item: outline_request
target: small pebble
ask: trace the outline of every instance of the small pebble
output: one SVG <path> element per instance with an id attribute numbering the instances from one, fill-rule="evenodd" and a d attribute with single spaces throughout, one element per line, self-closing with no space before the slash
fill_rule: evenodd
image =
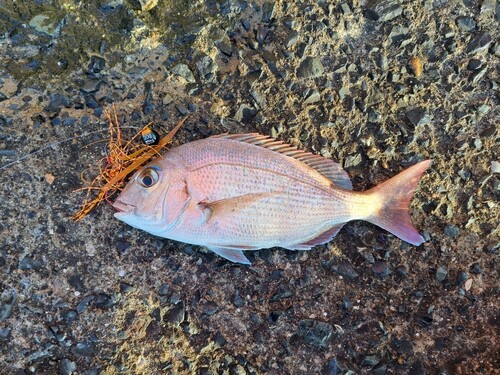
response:
<path id="1" fill-rule="evenodd" d="M 436 278 L 437 282 L 443 282 L 446 278 L 448 274 L 448 273 L 447 269 L 443 266 L 439 266 L 436 272 Z"/>
<path id="2" fill-rule="evenodd" d="M 333 327 L 328 323 L 316 320 L 309 319 L 299 320 L 299 327 L 298 333 L 301 338 L 307 343 L 313 346 L 321 348 L 326 348 L 333 334 Z"/>

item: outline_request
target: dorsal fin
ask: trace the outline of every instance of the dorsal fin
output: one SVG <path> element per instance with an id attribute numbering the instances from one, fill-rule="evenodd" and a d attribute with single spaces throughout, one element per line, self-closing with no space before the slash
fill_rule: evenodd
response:
<path id="1" fill-rule="evenodd" d="M 269 149 L 300 161 L 306 164 L 330 180 L 339 187 L 350 190 L 352 189 L 352 184 L 348 175 L 339 164 L 334 162 L 319 155 L 315 155 L 311 153 L 299 149 L 286 143 L 267 136 L 256 133 L 246 133 L 244 134 L 222 134 L 213 136 L 210 138 L 220 138 L 233 140 L 248 143 Z"/>

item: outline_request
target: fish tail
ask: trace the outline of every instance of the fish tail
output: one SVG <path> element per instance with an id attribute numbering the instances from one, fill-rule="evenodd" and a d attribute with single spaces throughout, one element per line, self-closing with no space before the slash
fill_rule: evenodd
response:
<path id="1" fill-rule="evenodd" d="M 379 209 L 370 216 L 367 220 L 376 225 L 388 231 L 403 240 L 416 246 L 421 244 L 425 241 L 413 225 L 409 212 L 410 202 L 418 185 L 422 175 L 432 162 L 431 160 L 425 160 L 414 165 L 408 168 L 397 175 L 368 191 L 367 194 L 380 202 Z"/>

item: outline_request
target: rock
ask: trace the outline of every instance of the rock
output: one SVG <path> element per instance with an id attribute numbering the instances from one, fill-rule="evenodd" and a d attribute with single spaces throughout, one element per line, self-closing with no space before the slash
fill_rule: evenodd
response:
<path id="1" fill-rule="evenodd" d="M 26 256 L 22 258 L 22 259 L 19 263 L 19 269 L 24 270 L 33 270 L 37 271 L 41 269 L 43 266 L 42 262 L 27 256 Z"/>
<path id="2" fill-rule="evenodd" d="M 59 366 L 59 373 L 62 375 L 72 375 L 76 370 L 76 363 L 66 358 L 65 358 L 60 361 Z"/>
<path id="3" fill-rule="evenodd" d="M 268 23 L 274 18 L 275 10 L 275 3 L 273 2 L 265 2 L 262 7 L 262 22 L 267 23 Z"/>
<path id="4" fill-rule="evenodd" d="M 171 69 L 171 73 L 179 76 L 183 78 L 188 82 L 190 83 L 194 83 L 197 81 L 196 80 L 193 74 L 188 65 L 184 64 L 178 64 Z"/>
<path id="5" fill-rule="evenodd" d="M 254 108 L 248 105 L 244 104 L 242 104 L 238 109 L 234 117 L 235 120 L 239 122 L 246 123 L 250 122 L 255 116 L 256 115 L 258 111 Z"/>
<path id="6" fill-rule="evenodd" d="M 328 323 L 320 321 L 309 319 L 299 320 L 299 330 L 298 334 L 305 342 L 313 346 L 321 348 L 326 348 L 330 340 L 333 333 L 333 327 Z"/>
<path id="7" fill-rule="evenodd" d="M 123 255 L 131 245 L 132 244 L 128 241 L 124 240 L 117 240 L 115 244 L 116 249 L 117 249 L 121 256 L 122 255 Z"/>
<path id="8" fill-rule="evenodd" d="M 379 262 L 375 262 L 372 266 L 372 270 L 377 276 L 381 277 L 385 277 L 392 273 L 388 266 L 386 262 L 377 261 Z"/>
<path id="9" fill-rule="evenodd" d="M 330 359 L 329 359 L 327 363 L 324 367 L 324 372 L 323 370 L 322 374 L 329 375 L 339 375 L 343 373 L 343 371 L 340 367 L 335 357 L 334 357 Z"/>
<path id="10" fill-rule="evenodd" d="M 185 318 L 185 305 L 183 301 L 181 300 L 176 304 L 172 307 L 164 314 L 163 319 L 166 322 L 174 324 L 179 324 L 183 322 Z"/>
<path id="11" fill-rule="evenodd" d="M 436 281 L 441 283 L 442 282 L 445 280 L 448 274 L 448 273 L 447 269 L 443 266 L 439 266 L 436 272 Z"/>
<path id="12" fill-rule="evenodd" d="M 483 52 L 488 49 L 489 45 L 491 44 L 493 40 L 491 36 L 488 32 L 482 31 L 483 32 L 476 33 L 468 44 L 466 48 L 466 53 L 471 54 L 479 53 Z"/>
<path id="13" fill-rule="evenodd" d="M 12 313 L 12 307 L 13 309 L 15 302 L 16 304 L 16 295 L 14 291 L 8 290 L 4 290 L 0 296 L 0 320 L 4 320 L 9 318 Z"/>
<path id="14" fill-rule="evenodd" d="M 245 304 L 244 300 L 241 296 L 238 290 L 237 290 L 233 296 L 232 302 L 233 304 L 234 305 L 239 308 L 244 306 Z"/>
<path id="15" fill-rule="evenodd" d="M 445 226 L 444 230 L 444 234 L 452 238 L 456 238 L 458 236 L 459 232 L 459 228 L 454 225 L 450 224 L 449 224 Z"/>
<path id="16" fill-rule="evenodd" d="M 423 125 L 430 123 L 431 119 L 431 117 L 427 114 L 425 109 L 420 107 L 416 107 L 406 112 L 406 116 L 408 119 L 414 126 Z"/>
<path id="17" fill-rule="evenodd" d="M 151 10 L 157 6 L 158 4 L 158 0 L 127 0 L 131 5 L 134 9 L 144 11 L 142 12 L 147 12 Z"/>
<path id="18" fill-rule="evenodd" d="M 482 64 L 481 60 L 473 58 L 474 59 L 469 60 L 467 67 L 468 70 L 473 71 L 478 70 L 482 65 Z"/>
<path id="19" fill-rule="evenodd" d="M 74 310 L 71 310 L 65 313 L 64 318 L 66 324 L 69 325 L 74 322 L 77 318 L 78 317 L 78 313 Z"/>
<path id="20" fill-rule="evenodd" d="M 111 307 L 115 305 L 117 301 L 116 300 L 116 299 L 109 295 L 104 293 L 100 293 L 96 295 L 95 301 L 96 307 L 103 309 L 106 309 Z"/>
<path id="21" fill-rule="evenodd" d="M 78 314 L 80 314 L 87 309 L 90 305 L 93 300 L 94 302 L 95 296 L 93 295 L 87 295 L 89 296 L 85 296 L 76 307 L 75 309 Z"/>
<path id="22" fill-rule="evenodd" d="M 456 285 L 458 286 L 462 286 L 468 279 L 469 278 L 467 273 L 463 271 L 457 275 L 456 281 Z"/>
<path id="23" fill-rule="evenodd" d="M 213 63 L 213 59 L 210 56 L 204 55 L 202 57 L 198 58 L 196 62 L 195 63 L 196 68 L 200 76 L 201 77 L 207 80 L 211 80 L 213 78 L 216 65 Z"/>
<path id="24" fill-rule="evenodd" d="M 227 341 L 221 333 L 220 331 L 217 331 L 215 335 L 214 340 L 219 346 L 224 346 L 227 342 Z"/>
<path id="25" fill-rule="evenodd" d="M 88 341 L 83 341 L 85 342 L 80 342 L 75 345 L 72 349 L 72 353 L 77 356 L 80 357 L 91 357 L 93 354 L 95 350 L 94 345 L 92 342 Z"/>
<path id="26" fill-rule="evenodd" d="M 402 14 L 403 8 L 399 0 L 371 0 L 366 4 L 365 17 L 371 20 L 381 22 L 385 22 L 397 17 Z"/>
<path id="27" fill-rule="evenodd" d="M 342 261 L 335 267 L 334 268 L 335 272 L 344 277 L 352 280 L 356 279 L 359 275 L 350 263 L 346 261 Z"/>
<path id="28" fill-rule="evenodd" d="M 29 26 L 37 31 L 48 35 L 52 37 L 56 37 L 59 35 L 62 28 L 64 24 L 64 18 L 54 19 L 57 18 L 53 13 L 48 13 L 43 14 L 39 14 L 33 17 L 29 22 Z"/>
<path id="29" fill-rule="evenodd" d="M 209 301 L 205 303 L 203 307 L 203 313 L 209 316 L 211 316 L 215 314 L 219 311 L 219 307 L 216 303 L 212 301 Z"/>
<path id="30" fill-rule="evenodd" d="M 270 302 L 278 302 L 290 297 L 294 295 L 293 291 L 291 291 L 288 287 L 284 285 L 280 285 L 277 290 L 272 297 L 271 296 Z"/>
<path id="31" fill-rule="evenodd" d="M 373 367 L 380 363 L 381 358 L 376 355 L 369 355 L 364 358 L 362 364 L 364 366 Z"/>
<path id="32" fill-rule="evenodd" d="M 304 104 L 312 104 L 317 102 L 321 100 L 320 94 L 318 90 L 315 90 L 305 99 Z"/>
<path id="33" fill-rule="evenodd" d="M 105 60 L 102 58 L 98 56 L 92 55 L 89 63 L 88 72 L 91 74 L 97 74 L 101 72 L 105 67 Z"/>
<path id="34" fill-rule="evenodd" d="M 476 28 L 476 24 L 475 20 L 471 17 L 467 16 L 460 16 L 455 19 L 456 24 L 459 28 L 464 31 L 470 31 Z"/>
<path id="35" fill-rule="evenodd" d="M 471 272 L 477 275 L 481 274 L 483 271 L 482 267 L 478 264 L 480 263 L 474 263 L 471 268 Z"/>
<path id="36" fill-rule="evenodd" d="M 420 359 L 418 359 L 412 364 L 409 370 L 408 375 L 425 375 L 426 373 L 425 369 Z"/>
<path id="37" fill-rule="evenodd" d="M 297 76 L 300 78 L 315 78 L 321 76 L 324 72 L 324 68 L 322 63 L 320 59 L 315 57 L 307 57 L 301 62 L 299 67 L 296 72 Z"/>
<path id="38" fill-rule="evenodd" d="M 54 94 L 50 94 L 50 101 L 48 106 L 44 108 L 45 111 L 49 113 L 58 113 L 62 108 L 63 107 L 70 108 L 71 104 L 70 100 L 64 95 L 60 93 L 52 93 Z"/>
<path id="39" fill-rule="evenodd" d="M 9 328 L 3 327 L 5 328 L 0 328 L 0 338 L 1 340 L 5 340 L 9 339 L 11 331 L 11 329 Z"/>

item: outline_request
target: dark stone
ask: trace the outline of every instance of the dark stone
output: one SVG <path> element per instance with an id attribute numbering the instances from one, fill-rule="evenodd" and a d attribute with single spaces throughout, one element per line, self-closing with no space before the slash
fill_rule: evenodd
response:
<path id="1" fill-rule="evenodd" d="M 382 364 L 372 369 L 371 374 L 376 375 L 382 375 L 386 374 L 387 370 L 387 365 L 384 365 Z"/>
<path id="2" fill-rule="evenodd" d="M 323 370 L 322 374 L 327 375 L 339 375 L 343 373 L 343 371 L 340 367 L 338 363 L 336 358 L 335 357 L 330 359 L 324 367 L 324 372 Z"/>
<path id="3" fill-rule="evenodd" d="M 25 256 L 19 263 L 19 269 L 24 270 L 33 270 L 37 271 L 41 269 L 43 266 L 42 262 L 27 256 Z"/>
<path id="4" fill-rule="evenodd" d="M 124 240 L 117 240 L 115 244 L 115 245 L 117 249 L 121 256 L 131 245 L 132 244 L 128 241 Z"/>
<path id="5" fill-rule="evenodd" d="M 426 113 L 425 109 L 420 107 L 416 107 L 406 112 L 406 115 L 408 119 L 414 126 L 426 124 L 430 122 L 430 119 Z"/>
<path id="6" fill-rule="evenodd" d="M 235 120 L 239 122 L 246 123 L 250 122 L 255 116 L 256 115 L 258 111 L 254 108 L 245 104 L 241 104 L 235 115 Z"/>
<path id="7" fill-rule="evenodd" d="M 102 58 L 98 56 L 91 56 L 91 58 L 88 69 L 88 72 L 92 74 L 96 74 L 101 72 L 105 67 L 105 60 Z"/>
<path id="8" fill-rule="evenodd" d="M 65 118 L 62 123 L 63 126 L 70 126 L 74 125 L 77 121 L 77 119 L 76 118 L 68 117 L 69 118 Z"/>
<path id="9" fill-rule="evenodd" d="M 474 71 L 480 68 L 482 64 L 481 60 L 473 58 L 474 59 L 469 60 L 467 67 L 468 70 L 473 71 Z"/>
<path id="10" fill-rule="evenodd" d="M 179 104 L 175 106 L 176 110 L 183 116 L 186 116 L 189 112 L 189 110 L 184 106 L 180 104 Z"/>
<path id="11" fill-rule="evenodd" d="M 436 281 L 439 282 L 443 282 L 446 278 L 448 274 L 448 273 L 447 269 L 443 266 L 439 266 L 436 272 Z"/>
<path id="12" fill-rule="evenodd" d="M 452 238 L 456 238 L 458 236 L 459 232 L 459 228 L 454 225 L 450 224 L 449 224 L 445 226 L 444 230 L 444 234 Z"/>
<path id="13" fill-rule="evenodd" d="M 479 264 L 480 263 L 474 263 L 471 268 L 471 272 L 477 275 L 482 273 L 483 271 L 483 270 Z"/>
<path id="14" fill-rule="evenodd" d="M 169 285 L 167 284 L 162 284 L 159 288 L 159 292 L 158 290 L 159 295 L 164 296 L 168 294 L 169 290 Z"/>
<path id="15" fill-rule="evenodd" d="M 468 279 L 469 278 L 467 273 L 463 271 L 457 275 L 456 281 L 456 285 L 458 286 L 462 286 Z"/>
<path id="16" fill-rule="evenodd" d="M 60 118 L 58 117 L 56 117 L 51 120 L 51 125 L 56 126 L 60 125 L 62 122 Z"/>
<path id="17" fill-rule="evenodd" d="M 381 277 L 385 277 L 392 273 L 391 272 L 391 271 L 385 262 L 383 262 L 377 261 L 379 262 L 375 262 L 372 266 L 372 270 L 377 276 Z"/>
<path id="18" fill-rule="evenodd" d="M 58 93 L 54 93 L 50 95 L 50 101 L 48 106 L 44 108 L 45 111 L 51 113 L 58 113 L 61 109 L 63 107 L 69 108 L 71 106 L 71 102 L 69 100 L 65 95 Z"/>
<path id="19" fill-rule="evenodd" d="M 11 331 L 10 328 L 4 327 L 5 328 L 0 328 L 0 338 L 1 340 L 5 340 L 9 339 Z"/>
<path id="20" fill-rule="evenodd" d="M 59 364 L 59 373 L 62 375 L 72 375 L 76 370 L 76 364 L 70 360 L 66 358 L 65 358 L 61 360 Z"/>
<path id="21" fill-rule="evenodd" d="M 398 343 L 397 348 L 398 346 L 398 354 L 401 354 L 407 356 L 412 356 L 413 354 L 413 347 L 412 343 L 408 340 L 407 339 L 403 339 Z"/>
<path id="22" fill-rule="evenodd" d="M 269 23 L 274 17 L 275 7 L 275 3 L 273 2 L 265 2 L 262 7 L 262 22 L 267 23 Z"/>
<path id="23" fill-rule="evenodd" d="M 76 307 L 75 309 L 78 314 L 80 314 L 87 309 L 90 305 L 93 300 L 94 302 L 95 296 L 93 295 L 87 295 L 89 296 L 85 296 Z"/>
<path id="24" fill-rule="evenodd" d="M 409 370 L 408 375 L 425 375 L 426 373 L 426 372 L 422 363 L 419 359 L 418 360 L 414 362 L 411 366 Z"/>
<path id="25" fill-rule="evenodd" d="M 356 279 L 359 275 L 350 263 L 346 261 L 341 261 L 334 269 L 338 274 L 344 277 L 352 280 Z"/>
<path id="26" fill-rule="evenodd" d="M 299 67 L 296 72 L 297 76 L 300 78 L 313 78 L 320 77 L 324 72 L 324 68 L 322 63 L 320 59 L 315 57 L 306 57 L 301 63 Z"/>
<path id="27" fill-rule="evenodd" d="M 103 82 L 99 79 L 92 78 L 88 78 L 84 80 L 82 85 L 80 89 L 81 89 L 82 92 L 86 94 L 90 94 L 94 93 L 98 91 L 102 83 Z"/>
<path id="28" fill-rule="evenodd" d="M 364 13 L 365 17 L 371 20 L 381 22 L 385 22 L 397 17 L 401 15 L 403 10 L 401 3 L 397 0 L 369 0 L 366 5 L 366 9 Z"/>
<path id="29" fill-rule="evenodd" d="M 466 31 L 471 31 L 476 28 L 476 23 L 474 19 L 472 17 L 466 16 L 458 16 L 455 21 L 457 25 L 461 30 Z"/>
<path id="30" fill-rule="evenodd" d="M 475 34 L 467 46 L 466 51 L 466 53 L 470 54 L 479 53 L 487 49 L 491 43 L 492 39 L 491 35 L 487 32 L 483 31 Z"/>
<path id="31" fill-rule="evenodd" d="M 217 304 L 216 303 L 212 301 L 209 301 L 205 303 L 203 309 L 203 313 L 206 315 L 211 316 L 215 314 L 219 311 L 219 308 Z"/>
<path id="32" fill-rule="evenodd" d="M 95 300 L 96 307 L 103 309 L 106 309 L 111 307 L 115 305 L 117 303 L 116 302 L 115 298 L 104 293 L 98 293 Z"/>
<path id="33" fill-rule="evenodd" d="M 237 307 L 243 307 L 245 304 L 244 300 L 240 295 L 239 291 L 237 290 L 234 295 L 232 301 L 233 304 Z"/>
<path id="34" fill-rule="evenodd" d="M 418 315 L 415 317 L 415 321 L 423 328 L 425 328 L 431 325 L 433 321 L 433 319 L 431 316 L 425 315 Z"/>
<path id="35" fill-rule="evenodd" d="M 220 346 L 224 346 L 227 342 L 227 341 L 224 337 L 220 332 L 221 331 L 217 331 L 215 335 L 215 342 Z"/>
<path id="36" fill-rule="evenodd" d="M 78 317 L 78 313 L 74 310 L 69 310 L 71 311 L 66 312 L 64 318 L 65 321 L 67 325 L 69 325 L 74 322 L 77 318 Z"/>
<path id="37" fill-rule="evenodd" d="M 290 290 L 287 286 L 283 285 L 279 285 L 278 289 L 277 290 L 272 297 L 271 296 L 270 302 L 278 302 L 290 297 L 294 295 L 293 291 Z"/>
<path id="38" fill-rule="evenodd" d="M 91 341 L 83 341 L 85 342 L 80 342 L 75 345 L 72 349 L 72 353 L 77 356 L 80 357 L 88 357 L 92 356 L 95 350 L 94 345 Z"/>
<path id="39" fill-rule="evenodd" d="M 185 318 L 185 306 L 183 301 L 180 301 L 172 307 L 164 314 L 163 319 L 166 323 L 167 322 L 175 324 L 179 324 L 183 322 Z"/>
<path id="40" fill-rule="evenodd" d="M 333 334 L 333 327 L 328 323 L 320 321 L 309 319 L 305 319 L 300 321 L 299 322 L 299 330 L 298 334 L 305 342 L 313 346 L 321 348 L 326 348 Z"/>
<path id="41" fill-rule="evenodd" d="M 100 106 L 98 102 L 97 103 L 96 99 L 91 95 L 85 97 L 86 102 L 85 103 L 88 108 L 95 109 L 100 108 Z"/>
<path id="42" fill-rule="evenodd" d="M 85 287 L 83 279 L 81 275 L 77 274 L 78 275 L 73 275 L 68 278 L 68 283 L 75 289 L 79 291 L 81 291 L 85 290 Z"/>
<path id="43" fill-rule="evenodd" d="M 363 366 L 372 367 L 376 366 L 379 362 L 380 364 L 380 357 L 379 357 L 376 355 L 369 355 L 364 358 L 362 364 Z"/>

